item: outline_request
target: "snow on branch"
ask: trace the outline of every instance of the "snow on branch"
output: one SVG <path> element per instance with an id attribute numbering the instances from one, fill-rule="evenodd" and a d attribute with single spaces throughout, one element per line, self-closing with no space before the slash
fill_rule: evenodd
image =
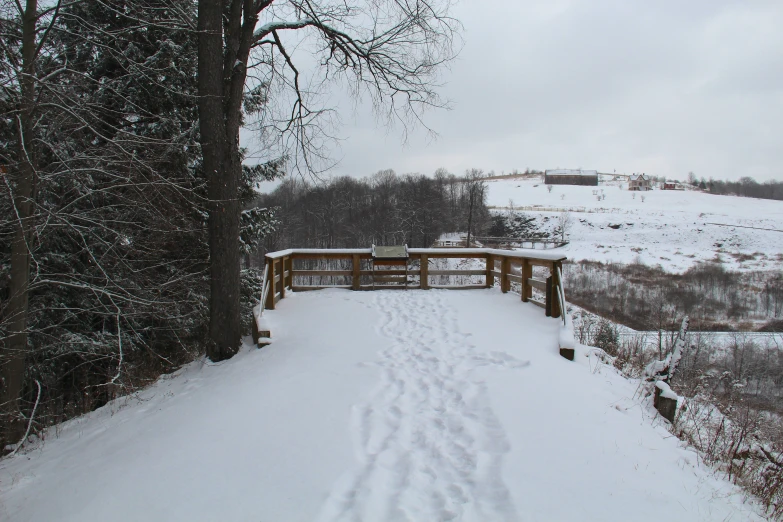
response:
<path id="1" fill-rule="evenodd" d="M 685 350 L 685 340 L 689 326 L 689 319 L 686 315 L 683 319 L 676 341 L 672 350 L 663 360 L 653 361 L 644 369 L 644 375 L 647 380 L 656 381 L 670 382 L 674 375 Z"/>

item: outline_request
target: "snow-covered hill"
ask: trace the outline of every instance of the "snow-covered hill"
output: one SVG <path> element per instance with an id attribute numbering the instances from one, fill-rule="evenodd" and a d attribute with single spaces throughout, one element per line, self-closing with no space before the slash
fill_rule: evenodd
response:
<path id="1" fill-rule="evenodd" d="M 527 213 L 548 217 L 553 229 L 560 211 L 570 211 L 573 223 L 568 235 L 571 243 L 562 250 L 572 260 L 586 259 L 627 263 L 637 261 L 650 265 L 661 265 L 665 270 L 682 272 L 698 261 L 722 261 L 726 268 L 742 270 L 779 269 L 783 262 L 783 226 L 783 201 L 712 195 L 696 191 L 664 191 L 632 192 L 616 181 L 596 187 L 555 185 L 550 192 L 541 180 L 521 179 L 489 180 L 488 204 L 502 210 L 512 206 Z"/>
<path id="2" fill-rule="evenodd" d="M 11 521 L 367 521 L 631 521 L 754 521 L 763 519 L 738 489 L 718 477 L 664 428 L 648 400 L 638 397 L 637 387 L 579 347 L 575 363 L 559 357 L 557 347 L 558 322 L 516 296 L 491 289 L 466 291 L 355 292 L 338 290 L 292 294 L 265 315 L 272 328 L 275 343 L 261 351 L 246 346 L 239 355 L 221 364 L 194 363 L 134 397 L 115 402 L 53 431 L 40 447 L 0 462 L 0 519 Z"/>

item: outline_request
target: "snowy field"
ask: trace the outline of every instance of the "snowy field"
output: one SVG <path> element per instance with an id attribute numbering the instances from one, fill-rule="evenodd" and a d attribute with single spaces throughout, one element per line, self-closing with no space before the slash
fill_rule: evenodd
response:
<path id="1" fill-rule="evenodd" d="M 392 520 L 439 521 L 738 521 L 762 520 L 734 486 L 716 477 L 657 420 L 648 401 L 635 396 L 637 387 L 579 347 L 575 363 L 558 356 L 556 342 L 559 320 L 545 318 L 541 309 L 495 290 L 354 292 L 338 290 L 293 294 L 265 315 L 271 324 L 275 343 L 261 350 L 245 347 L 237 357 L 220 364 L 193 363 L 133 398 L 122 400 L 68 423 L 29 453 L 0 461 L 0 519 L 12 521 L 381 521 Z"/>
<path id="2" fill-rule="evenodd" d="M 639 261 L 649 265 L 660 265 L 668 271 L 683 272 L 696 262 L 720 259 L 727 268 L 738 270 L 779 270 L 783 262 L 783 233 L 742 227 L 750 227 L 783 230 L 783 201 L 712 195 L 695 191 L 664 191 L 632 192 L 627 190 L 627 185 L 614 182 L 596 187 L 555 185 L 550 193 L 541 180 L 494 180 L 488 182 L 489 191 L 488 204 L 503 209 L 512 205 L 527 213 L 550 218 L 550 225 L 553 229 L 560 210 L 570 211 L 573 222 L 569 235 L 571 243 L 562 249 L 569 259 L 578 260 L 586 259 L 627 263 Z"/>

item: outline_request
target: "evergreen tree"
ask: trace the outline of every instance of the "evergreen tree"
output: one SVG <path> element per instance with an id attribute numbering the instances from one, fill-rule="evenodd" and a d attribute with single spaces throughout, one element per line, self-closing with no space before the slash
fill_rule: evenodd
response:
<path id="1" fill-rule="evenodd" d="M 22 403 L 28 412 L 37 398 L 37 380 L 44 391 L 35 422 L 45 424 L 93 409 L 111 398 L 188 360 L 203 348 L 208 312 L 208 255 L 206 227 L 206 189 L 201 166 L 196 100 L 196 57 L 195 4 L 150 0 L 69 3 L 60 13 L 37 66 L 38 96 L 35 147 L 38 177 L 34 209 L 33 271 L 29 291 L 30 308 Z M 271 210 L 254 208 L 243 215 L 242 240 L 249 249 L 275 224 Z M 255 183 L 281 171 L 281 162 L 246 169 L 241 181 L 240 200 L 246 205 L 252 198 Z M 0 225 L 0 237 L 13 234 L 10 199 L 0 199 L 4 220 Z M 8 295 L 8 250 L 2 249 L 0 292 Z M 5 344 L 10 336 L 5 315 L 0 326 L 0 340 Z M 13 117 L 1 120 L 0 133 L 13 132 Z M 18 155 L 18 150 L 4 142 L 0 154 Z"/>

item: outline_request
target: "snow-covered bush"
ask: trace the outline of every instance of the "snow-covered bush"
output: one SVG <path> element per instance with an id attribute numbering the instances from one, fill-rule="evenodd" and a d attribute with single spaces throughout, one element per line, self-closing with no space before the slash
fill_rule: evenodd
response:
<path id="1" fill-rule="evenodd" d="M 645 369 L 644 375 L 648 380 L 655 381 L 659 380 L 670 383 L 673 378 L 685 350 L 686 344 L 686 338 L 689 326 L 689 317 L 684 317 L 674 345 L 670 353 L 662 360 L 653 361 Z"/>
<path id="2" fill-rule="evenodd" d="M 615 356 L 618 354 L 619 344 L 619 333 L 617 327 L 611 322 L 603 318 L 598 321 L 597 327 L 590 344 L 600 348 L 610 355 Z"/>
<path id="3" fill-rule="evenodd" d="M 783 431 L 783 418 L 778 414 L 762 411 L 743 401 L 721 402 L 706 389 L 701 389 L 697 395 L 686 400 L 685 406 L 679 409 L 674 433 L 697 449 L 704 460 L 724 474 L 728 478 L 754 495 L 766 506 L 771 520 L 783 520 L 783 449 L 781 438 Z"/>

